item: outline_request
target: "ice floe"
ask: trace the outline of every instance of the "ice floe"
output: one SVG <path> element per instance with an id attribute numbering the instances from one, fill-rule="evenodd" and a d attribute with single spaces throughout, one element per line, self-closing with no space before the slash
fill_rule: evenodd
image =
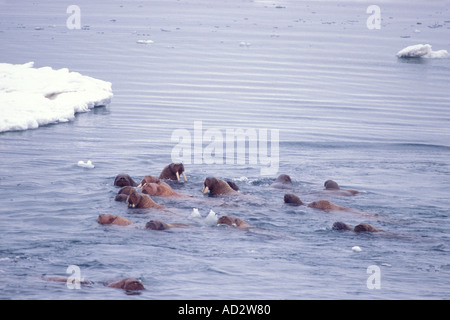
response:
<path id="1" fill-rule="evenodd" d="M 429 44 L 419 44 L 415 45 L 412 45 L 405 48 L 401 50 L 397 53 L 397 57 L 402 58 L 450 58 L 450 54 L 445 50 L 434 51 L 432 50 L 432 46 Z"/>
<path id="2" fill-rule="evenodd" d="M 113 96 L 111 83 L 83 75 L 77 72 L 71 72 L 66 68 L 56 70 L 49 67 L 34 68 L 34 62 L 23 64 L 16 64 L 0 63 L 0 132 L 33 129 L 49 124 L 70 121 L 74 119 L 76 113 L 86 112 L 95 107 L 109 104 Z"/>

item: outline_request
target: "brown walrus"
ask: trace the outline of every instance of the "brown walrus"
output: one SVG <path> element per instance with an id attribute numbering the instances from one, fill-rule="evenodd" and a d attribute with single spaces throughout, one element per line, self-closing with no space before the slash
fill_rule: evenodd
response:
<path id="1" fill-rule="evenodd" d="M 354 227 L 354 229 L 355 232 L 379 232 L 383 231 L 383 230 L 376 228 L 369 224 L 360 224 Z"/>
<path id="2" fill-rule="evenodd" d="M 274 188 L 283 189 L 289 189 L 293 187 L 293 184 L 291 179 L 289 175 L 285 174 L 282 174 L 277 177 L 277 178 L 270 186 Z"/>
<path id="3" fill-rule="evenodd" d="M 230 194 L 234 194 L 238 192 L 227 182 L 223 180 L 213 177 L 209 177 L 205 179 L 204 183 L 204 187 L 202 191 L 205 195 L 209 191 L 210 195 Z"/>
<path id="4" fill-rule="evenodd" d="M 139 279 L 131 278 L 126 278 L 119 281 L 107 284 L 108 287 L 114 288 L 118 288 L 120 289 L 133 291 L 136 290 L 145 290 L 145 288 L 142 283 Z"/>
<path id="5" fill-rule="evenodd" d="M 125 186 L 120 189 L 115 197 L 115 201 L 126 201 L 126 200 L 128 196 L 131 192 L 133 190 L 135 190 L 134 187 L 130 186 Z"/>
<path id="6" fill-rule="evenodd" d="M 308 204 L 307 205 L 309 207 L 322 210 L 327 212 L 332 211 L 344 211 L 357 213 L 362 214 L 367 214 L 367 213 L 359 211 L 355 209 L 350 208 L 337 205 L 327 200 L 317 200 L 319 201 L 314 201 Z M 284 197 L 284 202 L 288 204 L 299 206 L 302 205 L 306 205 L 302 202 L 300 198 L 294 194 L 285 194 Z"/>
<path id="7" fill-rule="evenodd" d="M 102 214 L 98 216 L 97 221 L 99 224 L 103 224 L 107 225 L 112 224 L 116 225 L 125 226 L 132 224 L 132 222 L 125 218 L 119 216 L 115 216 L 110 214 Z"/>
<path id="8" fill-rule="evenodd" d="M 319 209 L 325 211 L 345 211 L 352 210 L 352 209 L 345 207 L 337 205 L 327 200 L 317 200 L 319 201 L 314 201 L 308 204 L 307 206 L 313 208 Z"/>
<path id="9" fill-rule="evenodd" d="M 184 224 L 178 223 L 167 223 L 162 221 L 156 220 L 150 220 L 150 221 L 146 223 L 145 227 L 146 229 L 157 230 L 165 230 L 171 228 L 175 228 L 179 227 L 180 228 L 187 227 L 189 226 Z"/>
<path id="10" fill-rule="evenodd" d="M 114 185 L 117 186 L 121 187 L 128 186 L 136 187 L 137 185 L 137 183 L 127 174 L 122 174 L 124 173 L 117 175 L 114 181 Z"/>
<path id="11" fill-rule="evenodd" d="M 369 224 L 360 224 L 356 226 L 352 229 L 351 227 L 346 224 L 342 222 L 335 222 L 332 227 L 333 230 L 345 230 L 359 232 L 380 232 L 384 230 L 379 229 L 374 227 Z"/>
<path id="12" fill-rule="evenodd" d="M 141 188 L 144 184 L 149 183 L 157 183 L 161 182 L 161 180 L 155 176 L 145 176 L 141 181 L 139 185 L 136 187 Z"/>
<path id="13" fill-rule="evenodd" d="M 61 282 L 68 283 L 69 277 L 65 276 L 51 275 L 42 275 L 42 279 L 48 281 L 57 282 Z M 92 285 L 92 281 L 88 281 L 83 278 L 79 280 L 79 284 L 82 285 Z M 71 283 L 69 280 L 69 283 L 74 284 L 75 284 L 75 279 L 72 279 Z"/>
<path id="14" fill-rule="evenodd" d="M 187 178 L 184 171 L 185 171 L 184 165 L 181 163 L 171 163 L 164 168 L 160 174 L 159 178 L 161 179 L 165 179 L 176 180 L 180 181 L 180 174 L 183 175 L 184 180 L 187 181 Z"/>
<path id="15" fill-rule="evenodd" d="M 221 216 L 217 221 L 217 225 L 227 225 L 238 228 L 239 229 L 247 229 L 251 228 L 251 224 L 250 226 L 248 223 L 241 219 L 237 218 L 233 216 Z"/>
<path id="16" fill-rule="evenodd" d="M 105 285 L 108 287 L 112 288 L 116 288 L 133 291 L 136 290 L 145 290 L 145 288 L 140 280 L 132 278 L 124 278 L 124 279 L 114 282 Z M 48 276 L 44 275 L 42 278 L 47 281 L 59 282 L 63 282 L 67 283 L 69 277 L 65 276 Z M 92 285 L 92 282 L 87 280 L 81 279 L 79 284 L 88 285 Z"/>
<path id="17" fill-rule="evenodd" d="M 152 200 L 150 196 L 143 194 L 139 193 L 135 190 L 133 190 L 129 195 L 127 198 L 126 202 L 128 206 L 128 207 L 135 208 L 151 208 L 162 209 L 165 207 L 159 204 L 158 204 Z"/>
<path id="18" fill-rule="evenodd" d="M 157 183 L 145 183 L 142 187 L 142 193 L 150 195 L 160 196 L 167 197 L 184 197 L 184 195 L 182 195 L 173 190 L 167 183 L 160 181 Z"/>
<path id="19" fill-rule="evenodd" d="M 349 226 L 346 224 L 342 222 L 335 222 L 332 227 L 332 230 L 343 230 L 352 231 L 353 229 Z"/>
<path id="20" fill-rule="evenodd" d="M 299 197 L 294 194 L 285 194 L 284 197 L 284 202 L 289 204 L 299 206 L 304 204 Z"/>
<path id="21" fill-rule="evenodd" d="M 332 180 L 328 180 L 324 182 L 324 186 L 326 191 L 331 191 L 335 194 L 346 196 L 351 196 L 355 195 L 359 193 L 359 191 L 355 190 L 342 190 L 336 182 Z"/>

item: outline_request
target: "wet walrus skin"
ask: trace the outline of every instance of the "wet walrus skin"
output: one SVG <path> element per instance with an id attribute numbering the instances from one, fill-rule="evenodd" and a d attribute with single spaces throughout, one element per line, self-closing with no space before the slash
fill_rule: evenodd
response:
<path id="1" fill-rule="evenodd" d="M 120 189 L 115 197 L 115 201 L 122 201 L 122 202 L 126 201 L 127 198 L 130 193 L 134 190 L 135 190 L 134 187 L 130 186 L 125 186 Z"/>
<path id="2" fill-rule="evenodd" d="M 248 223 L 241 219 L 233 216 L 221 216 L 217 221 L 217 225 L 221 225 L 222 224 L 227 225 L 241 229 L 247 230 L 248 229 L 252 227 L 248 224 Z"/>
<path id="3" fill-rule="evenodd" d="M 185 181 L 187 181 L 187 179 L 184 171 L 185 171 L 184 165 L 181 163 L 171 163 L 164 168 L 160 174 L 159 179 L 164 179 L 175 180 L 180 181 L 180 174 L 182 175 Z"/>
<path id="4" fill-rule="evenodd" d="M 277 178 L 271 185 L 271 187 L 281 189 L 289 189 L 293 187 L 293 184 L 291 179 L 289 175 L 285 174 L 282 174 L 277 177 Z"/>
<path id="5" fill-rule="evenodd" d="M 189 226 L 184 224 L 178 223 L 168 223 L 158 220 L 149 220 L 151 221 L 147 222 L 145 227 L 146 229 L 157 230 L 166 230 L 172 228 L 180 228 L 187 227 Z"/>
<path id="6" fill-rule="evenodd" d="M 229 183 L 223 180 L 213 177 L 209 177 L 205 179 L 204 183 L 204 187 L 202 191 L 205 195 L 209 191 L 210 195 L 231 194 L 239 193 L 234 189 L 232 187 Z"/>
<path id="7" fill-rule="evenodd" d="M 158 204 L 152 200 L 150 196 L 143 194 L 139 193 L 135 190 L 133 190 L 128 197 L 126 201 L 127 205 L 132 208 L 151 208 L 162 209 L 165 207 L 159 204 Z"/>
<path id="8" fill-rule="evenodd" d="M 142 187 L 142 193 L 150 195 L 167 197 L 182 197 L 184 196 L 180 194 L 173 190 L 167 183 L 160 181 L 157 183 L 145 183 Z"/>
<path id="9" fill-rule="evenodd" d="M 127 219 L 122 217 L 109 214 L 102 214 L 98 216 L 97 222 L 100 224 L 108 225 L 112 224 L 116 225 L 125 226 L 132 224 L 132 222 Z"/>
<path id="10" fill-rule="evenodd" d="M 348 196 L 352 196 L 358 194 L 359 192 L 360 191 L 352 190 L 342 190 L 336 182 L 332 180 L 328 180 L 324 182 L 324 186 L 326 191 L 331 191 L 338 195 Z"/>
<path id="11" fill-rule="evenodd" d="M 124 173 L 117 175 L 114 182 L 114 185 L 117 186 L 121 187 L 128 186 L 136 187 L 137 185 L 137 183 L 127 174 L 122 174 Z"/>

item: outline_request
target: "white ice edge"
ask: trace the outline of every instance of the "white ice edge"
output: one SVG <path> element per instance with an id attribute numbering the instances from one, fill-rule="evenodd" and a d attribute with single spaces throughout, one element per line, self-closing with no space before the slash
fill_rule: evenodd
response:
<path id="1" fill-rule="evenodd" d="M 76 113 L 86 112 L 95 107 L 109 104 L 113 96 L 111 83 L 83 75 L 77 72 L 71 72 L 66 68 L 55 70 L 49 67 L 34 68 L 34 61 L 25 64 L 17 65 L 5 63 L 0 63 L 0 132 L 33 129 L 49 124 L 70 121 L 74 119 Z"/>
<path id="2" fill-rule="evenodd" d="M 412 45 L 405 48 L 399 51 L 396 55 L 400 58 L 430 58 L 434 59 L 445 58 L 450 58 L 450 54 L 445 50 L 432 51 L 432 46 L 429 44 L 415 44 L 417 45 Z"/>

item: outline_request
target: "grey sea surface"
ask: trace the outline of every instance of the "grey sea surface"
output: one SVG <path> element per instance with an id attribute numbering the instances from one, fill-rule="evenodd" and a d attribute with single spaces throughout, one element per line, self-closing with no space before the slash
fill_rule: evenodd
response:
<path id="1" fill-rule="evenodd" d="M 379 1 L 381 29 L 367 28 L 369 1 L 91 1 L 79 0 L 81 29 L 68 29 L 67 1 L 0 1 L 0 62 L 19 64 L 34 61 L 36 67 L 64 68 L 112 83 L 114 96 L 110 105 L 77 115 L 74 121 L 43 126 L 36 129 L 0 133 L 0 299 L 450 299 L 450 128 L 450 59 L 398 59 L 395 53 L 412 44 L 431 44 L 434 50 L 450 50 L 450 7 L 448 1 Z M 171 212 L 149 209 L 128 209 L 124 203 L 113 201 L 118 189 L 113 184 L 116 174 L 127 173 L 137 181 L 147 175 L 159 175 L 163 167 L 173 161 L 172 153 L 178 142 L 171 138 L 178 129 L 188 133 L 194 150 L 195 124 L 202 123 L 202 152 L 211 143 L 204 134 L 208 131 L 223 134 L 229 129 L 279 130 L 278 168 L 269 176 L 260 175 L 265 163 L 197 163 L 185 161 L 188 182 L 169 182 L 176 191 L 193 197 L 183 200 L 154 197 L 154 201 L 165 205 Z M 305 203 L 321 199 L 369 213 L 324 212 L 304 206 L 292 208 L 282 201 L 287 192 L 297 194 Z M 201 194 L 204 179 L 209 176 L 232 180 L 241 188 L 239 197 L 209 197 Z M 63 283 L 43 281 L 42 275 L 70 276 L 66 272 L 69 265 L 79 266 L 82 276 L 94 283 L 71 290 Z M 246 231 L 207 223 L 204 219 L 211 209 L 219 216 L 234 215 L 257 227 Z M 103 283 L 127 277 L 139 278 L 147 289 L 131 296 L 119 289 L 106 288 Z M 386 232 L 363 234 L 331 230 L 336 220 L 352 226 L 366 222 Z M 343 189 L 358 189 L 361 193 L 351 198 L 323 193 L 323 183 L 330 178 L 338 182 Z M 98 225 L 97 216 L 106 213 L 125 217 L 135 223 L 127 227 Z M 152 219 L 189 224 L 189 228 L 154 231 L 143 228 Z M 270 187 L 278 174 L 289 174 L 295 186 L 287 191 Z M 377 289 L 372 286 L 372 266 L 378 267 Z M 78 166 L 78 161 L 92 160 L 93 169 Z M 193 208 L 198 208 L 202 218 L 191 217 Z"/>

